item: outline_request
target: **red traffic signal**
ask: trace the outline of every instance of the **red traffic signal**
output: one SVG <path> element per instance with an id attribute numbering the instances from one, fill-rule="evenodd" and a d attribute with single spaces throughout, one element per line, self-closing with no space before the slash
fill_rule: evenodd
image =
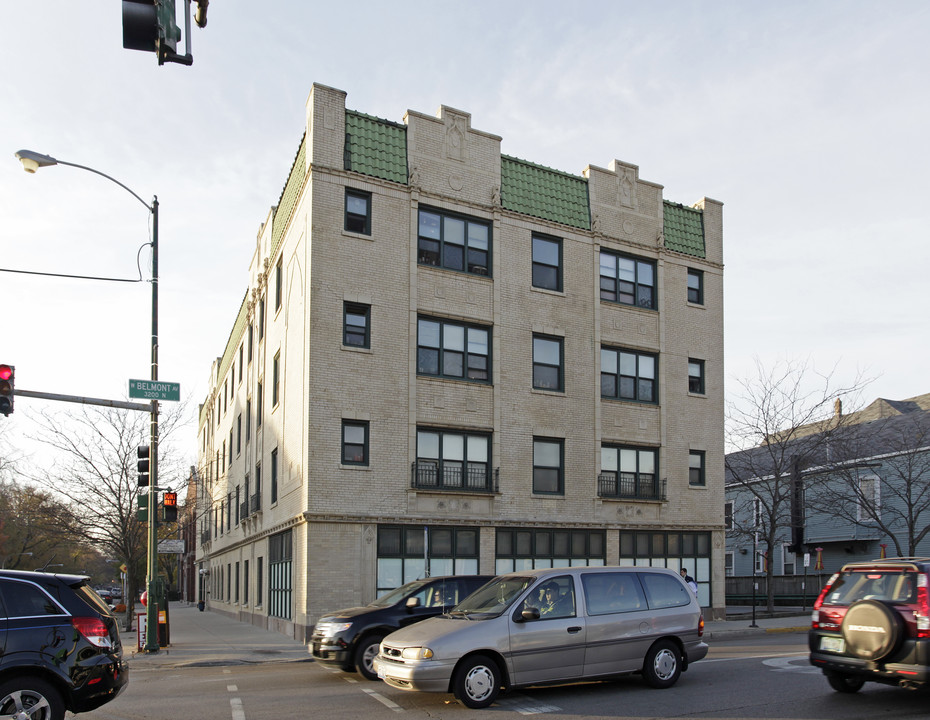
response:
<path id="1" fill-rule="evenodd" d="M 165 507 L 177 507 L 177 493 L 173 492 L 164 492 L 164 503 Z"/>
<path id="2" fill-rule="evenodd" d="M 13 412 L 14 401 L 15 367 L 7 364 L 0 364 L 0 413 L 6 416 Z"/>
<path id="3" fill-rule="evenodd" d="M 163 498 L 163 520 L 166 522 L 177 522 L 177 492 L 169 492 L 165 491 Z"/>

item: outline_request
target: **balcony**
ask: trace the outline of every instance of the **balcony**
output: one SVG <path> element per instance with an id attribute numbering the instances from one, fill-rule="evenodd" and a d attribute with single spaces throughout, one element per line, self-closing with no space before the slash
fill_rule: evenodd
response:
<path id="1" fill-rule="evenodd" d="M 450 492 L 485 493 L 497 493 L 499 486 L 499 468 L 492 469 L 471 467 L 467 468 L 444 466 L 441 471 L 437 463 L 417 461 L 411 464 L 411 488 L 419 490 L 432 490 Z"/>
<path id="2" fill-rule="evenodd" d="M 257 493 L 251 495 L 249 502 L 249 507 L 250 515 L 261 511 L 261 494 L 257 492 Z"/>
<path id="3" fill-rule="evenodd" d="M 200 539 L 200 543 L 202 546 L 207 544 L 211 542 L 211 530 L 206 530 L 201 533 Z"/>
<path id="4" fill-rule="evenodd" d="M 644 475 L 637 476 L 632 473 L 603 473 L 598 476 L 598 496 L 604 498 L 628 499 L 660 501 L 666 501 L 666 480 Z"/>
<path id="5" fill-rule="evenodd" d="M 249 513 L 249 504 L 248 500 L 247 500 L 240 503 L 240 509 L 239 507 L 240 517 L 240 521 L 244 520 L 248 517 Z"/>

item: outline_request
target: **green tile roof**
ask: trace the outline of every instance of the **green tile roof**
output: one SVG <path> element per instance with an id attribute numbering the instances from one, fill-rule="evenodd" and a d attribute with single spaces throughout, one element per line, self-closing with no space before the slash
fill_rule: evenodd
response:
<path id="1" fill-rule="evenodd" d="M 288 222 L 296 204 L 306 175 L 306 134 L 304 134 L 294 160 L 286 183 L 283 189 L 273 215 L 272 224 L 272 246 L 270 256 L 273 257 L 283 238 Z"/>
<path id="2" fill-rule="evenodd" d="M 666 248 L 678 252 L 702 258 L 706 257 L 702 211 L 679 204 L 663 200 L 664 206 L 664 235 Z"/>
<path id="3" fill-rule="evenodd" d="M 587 179 L 572 175 L 516 158 L 502 155 L 501 160 L 501 202 L 503 208 L 532 216 L 550 220 L 581 229 L 590 229 L 590 218 Z"/>
<path id="4" fill-rule="evenodd" d="M 346 132 L 344 157 L 345 161 L 345 169 L 407 185 L 408 179 L 406 145 L 406 126 L 354 111 L 346 110 L 345 119 Z"/>

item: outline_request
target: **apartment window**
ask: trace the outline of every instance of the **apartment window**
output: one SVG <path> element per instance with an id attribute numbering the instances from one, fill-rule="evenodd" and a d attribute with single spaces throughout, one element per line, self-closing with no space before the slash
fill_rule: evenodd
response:
<path id="1" fill-rule="evenodd" d="M 486 383 L 490 379 L 489 360 L 490 331 L 484 327 L 467 325 L 425 318 L 419 318 L 418 323 L 418 336 L 417 369 L 418 374 L 471 380 Z"/>
<path id="2" fill-rule="evenodd" d="M 224 440 L 222 444 L 222 448 L 221 455 L 222 463 L 220 469 L 220 473 L 225 472 L 226 468 L 226 441 Z"/>
<path id="3" fill-rule="evenodd" d="M 538 235 L 532 235 L 532 283 L 534 287 L 557 291 L 562 291 L 562 240 Z"/>
<path id="4" fill-rule="evenodd" d="M 241 452 L 242 430 L 242 417 L 241 413 L 237 416 L 236 431 L 236 450 L 237 454 Z"/>
<path id="5" fill-rule="evenodd" d="M 252 324 L 250 323 L 248 327 L 247 338 L 247 347 L 248 351 L 247 356 L 248 362 L 252 363 L 253 351 L 254 329 Z"/>
<path id="6" fill-rule="evenodd" d="M 237 484 L 235 491 L 235 523 L 238 527 L 241 519 L 241 486 Z"/>
<path id="7" fill-rule="evenodd" d="M 233 434 L 233 429 L 230 429 L 229 436 L 229 458 L 228 460 L 230 468 L 231 468 L 233 462 L 234 454 L 233 438 L 234 432 Z"/>
<path id="8" fill-rule="evenodd" d="M 490 275 L 489 260 L 490 226 L 488 222 L 434 210 L 421 209 L 419 213 L 418 232 L 418 263 L 425 265 L 430 265 L 480 275 Z"/>
<path id="9" fill-rule="evenodd" d="M 688 302 L 703 305 L 704 303 L 704 292 L 703 281 L 704 273 L 698 270 L 688 269 L 687 274 L 687 290 Z"/>
<path id="10" fill-rule="evenodd" d="M 229 532 L 232 526 L 232 494 L 228 492 L 226 499 L 226 531 Z"/>
<path id="11" fill-rule="evenodd" d="M 533 492 L 545 494 L 564 494 L 564 441 L 559 439 L 534 438 L 533 453 Z"/>
<path id="12" fill-rule="evenodd" d="M 734 526 L 733 521 L 733 502 L 728 500 L 725 504 L 725 530 L 732 530 Z"/>
<path id="13" fill-rule="evenodd" d="M 273 379 L 272 394 L 272 407 L 278 406 L 279 398 L 280 370 L 280 350 L 274 355 L 273 362 L 273 370 L 272 375 Z"/>
<path id="14" fill-rule="evenodd" d="M 342 421 L 342 464 L 367 466 L 369 462 L 369 423 L 365 421 Z"/>
<path id="15" fill-rule="evenodd" d="M 601 250 L 600 257 L 600 299 L 638 307 L 652 309 L 656 309 L 655 276 L 655 263 Z"/>
<path id="16" fill-rule="evenodd" d="M 636 401 L 650 403 L 658 403 L 657 380 L 657 367 L 658 359 L 656 355 L 614 348 L 601 347 L 601 396 L 604 398 Z"/>
<path id="17" fill-rule="evenodd" d="M 276 447 L 271 453 L 271 467 L 270 490 L 270 502 L 273 504 L 277 502 L 278 496 L 278 450 Z"/>
<path id="18" fill-rule="evenodd" d="M 563 357 L 563 339 L 557 338 L 533 335 L 533 388 L 563 392 L 564 388 Z"/>
<path id="19" fill-rule="evenodd" d="M 460 432 L 422 429 L 417 432 L 417 458 L 415 484 L 417 488 L 432 488 L 478 490 L 490 490 L 489 460 L 490 436 L 483 434 L 472 434 Z"/>
<path id="20" fill-rule="evenodd" d="M 688 358 L 688 388 L 690 393 L 701 394 L 705 394 L 705 365 L 703 360 Z"/>
<path id="21" fill-rule="evenodd" d="M 256 426 L 260 428 L 262 421 L 263 395 L 263 385 L 260 381 L 257 385 L 257 395 L 256 418 Z"/>
<path id="22" fill-rule="evenodd" d="M 857 520 L 862 521 L 877 521 L 880 510 L 880 482 L 878 477 L 874 475 L 859 477 L 859 497 L 857 503 Z"/>
<path id="23" fill-rule="evenodd" d="M 251 426 L 252 408 L 252 404 L 251 399 L 247 399 L 246 406 L 246 420 L 245 433 L 246 443 L 248 444 L 250 440 L 251 434 Z"/>
<path id="24" fill-rule="evenodd" d="M 693 450 L 689 452 L 689 484 L 692 486 L 702 486 L 706 485 L 705 467 L 705 452 Z"/>
<path id="25" fill-rule="evenodd" d="M 259 301 L 258 306 L 258 339 L 260 343 L 263 340 L 265 332 L 265 301 L 263 296 Z"/>
<path id="26" fill-rule="evenodd" d="M 237 561 L 235 564 L 234 587 L 234 601 L 237 605 L 240 601 L 240 563 Z"/>
<path id="27" fill-rule="evenodd" d="M 238 359 L 239 369 L 239 381 L 241 385 L 243 377 L 243 347 L 241 344 L 239 347 Z"/>
<path id="28" fill-rule="evenodd" d="M 261 508 L 262 484 L 261 463 L 256 463 L 255 468 L 255 491 L 250 501 L 250 513 L 258 512 Z"/>
<path id="29" fill-rule="evenodd" d="M 370 320 L 371 310 L 370 306 L 354 303 L 344 303 L 344 326 L 343 343 L 345 346 L 370 348 Z"/>
<path id="30" fill-rule="evenodd" d="M 263 600 L 263 591 L 264 587 L 263 582 L 263 557 L 257 557 L 256 574 L 256 605 L 261 607 Z"/>
<path id="31" fill-rule="evenodd" d="M 347 188 L 345 195 L 345 230 L 350 232 L 371 235 L 371 193 Z"/>
<path id="32" fill-rule="evenodd" d="M 605 444 L 601 446 L 601 473 L 598 479 L 598 492 L 599 496 L 656 500 L 665 500 L 665 489 L 658 476 L 658 450 L 650 448 L 609 445 Z"/>
<path id="33" fill-rule="evenodd" d="M 248 606 L 249 600 L 249 587 L 250 583 L 249 568 L 249 560 L 244 560 L 243 585 L 243 604 Z"/>
<path id="34" fill-rule="evenodd" d="M 283 292 L 283 258 L 279 258 L 275 270 L 275 311 L 277 311 L 281 308 Z"/>

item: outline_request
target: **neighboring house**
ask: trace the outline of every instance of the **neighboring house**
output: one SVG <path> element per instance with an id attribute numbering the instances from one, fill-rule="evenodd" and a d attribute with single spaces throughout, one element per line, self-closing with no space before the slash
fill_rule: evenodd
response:
<path id="1" fill-rule="evenodd" d="M 726 575 L 742 576 L 765 573 L 765 564 L 772 561 L 775 575 L 803 575 L 805 553 L 808 557 L 807 572 L 832 573 L 849 561 L 889 556 L 930 556 L 930 405 L 930 393 L 899 402 L 879 398 L 863 410 L 843 417 L 839 405 L 834 419 L 800 429 L 776 452 L 765 446 L 727 455 L 726 520 Z M 778 490 L 774 473 L 758 472 L 746 482 L 735 481 L 742 468 L 764 468 L 778 464 L 765 456 L 786 458 Z M 782 499 L 774 548 L 758 540 L 765 535 L 773 495 Z"/>
<path id="2" fill-rule="evenodd" d="M 314 84 L 307 105 L 307 126 L 280 198 L 260 229 L 245 294 L 225 348 L 211 369 L 211 387 L 199 414 L 198 561 L 201 594 L 211 609 L 303 638 L 323 611 L 365 603 L 414 577 L 454 573 L 492 574 L 520 568 L 617 564 L 685 566 L 698 581 L 701 604 L 723 610 L 723 320 L 722 205 L 706 198 L 690 208 L 663 200 L 661 185 L 639 179 L 637 167 L 616 160 L 574 176 L 502 154 L 500 137 L 472 128 L 470 114 L 443 106 L 435 117 L 407 111 L 403 125 L 345 109 L 345 92 Z"/>

